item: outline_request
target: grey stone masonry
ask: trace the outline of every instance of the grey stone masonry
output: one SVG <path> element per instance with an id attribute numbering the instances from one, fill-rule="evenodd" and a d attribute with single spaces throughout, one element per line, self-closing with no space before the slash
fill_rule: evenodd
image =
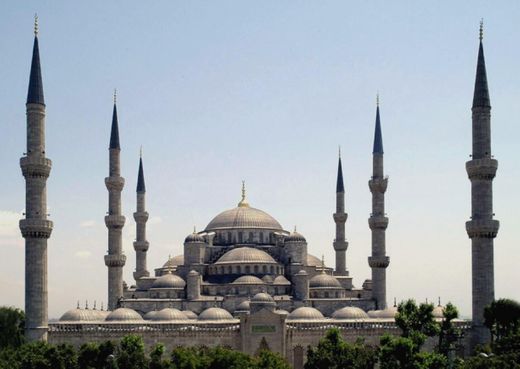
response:
<path id="1" fill-rule="evenodd" d="M 385 234 L 388 223 L 388 219 L 385 215 L 385 208 L 384 195 L 386 191 L 388 183 L 388 178 L 384 176 L 384 166 L 381 129 L 379 111 L 379 104 L 376 113 L 376 124 L 374 141 L 373 160 L 373 173 L 372 177 L 369 181 L 369 187 L 372 194 L 372 213 L 368 221 L 372 236 L 372 254 L 368 259 L 368 263 L 372 270 L 372 297 L 376 305 L 376 309 L 384 309 L 387 307 L 386 288 L 386 269 L 389 264 L 389 258 L 386 254 L 386 243 Z"/>
<path id="2" fill-rule="evenodd" d="M 109 150 L 109 177 L 105 177 L 105 184 L 109 193 L 109 200 L 108 215 L 105 216 L 105 223 L 108 229 L 108 254 L 104 257 L 106 266 L 108 267 L 108 309 L 113 310 L 117 307 L 118 301 L 123 295 L 123 278 L 122 280 L 123 267 L 126 261 L 126 257 L 122 252 L 122 229 L 125 222 L 125 218 L 122 214 L 121 209 L 121 192 L 124 186 L 124 179 L 120 175 L 120 153 L 117 122 L 117 112 L 115 102 L 112 126 L 111 143 Z M 112 140 L 117 132 L 117 145 L 114 145 Z"/>
<path id="3" fill-rule="evenodd" d="M 345 238 L 345 225 L 348 215 L 345 211 L 345 193 L 344 188 L 342 166 L 341 158 L 339 156 L 336 192 L 336 212 L 332 215 L 336 226 L 336 234 L 333 245 L 335 251 L 336 261 L 335 275 L 342 276 L 348 276 L 349 274 L 346 265 L 346 251 L 348 247 L 348 243 Z"/>
<path id="4" fill-rule="evenodd" d="M 142 158 L 140 157 L 137 192 L 137 204 L 136 211 L 133 215 L 136 222 L 136 240 L 133 244 L 136 255 L 136 269 L 133 275 L 135 280 L 137 280 L 143 277 L 149 277 L 150 274 L 147 269 L 147 252 L 149 248 L 149 243 L 146 239 L 146 223 L 149 217 L 148 213 L 145 209 L 145 199 L 146 193 L 144 185 L 144 178 Z"/>
<path id="5" fill-rule="evenodd" d="M 490 342 L 490 331 L 484 326 L 484 308 L 494 300 L 494 240 L 499 228 L 499 222 L 494 220 L 492 184 L 499 164 L 491 155 L 491 109 L 488 90 L 483 47 L 482 42 L 482 27 L 478 58 L 472 114 L 472 159 L 466 163 L 466 168 L 471 184 L 471 195 L 472 199 L 471 212 L 471 220 L 466 223 L 466 229 L 472 245 L 472 322 L 473 326 L 472 339 L 472 347 Z"/>
<path id="6" fill-rule="evenodd" d="M 21 170 L 26 182 L 25 219 L 20 219 L 19 226 L 25 241 L 25 335 L 29 341 L 40 340 L 47 340 L 48 322 L 48 282 L 47 259 L 47 241 L 52 232 L 53 224 L 47 217 L 47 207 L 46 184 L 51 170 L 52 162 L 45 155 L 45 105 L 43 99 L 43 90 L 40 65 L 37 32 L 37 24 L 35 24 L 35 35 L 29 89 L 26 106 L 27 124 L 27 151 L 20 161 Z"/>

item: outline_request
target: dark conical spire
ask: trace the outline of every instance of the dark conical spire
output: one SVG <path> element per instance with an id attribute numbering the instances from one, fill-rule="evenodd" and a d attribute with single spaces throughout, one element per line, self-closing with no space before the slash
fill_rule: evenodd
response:
<path id="1" fill-rule="evenodd" d="M 375 132 L 374 137 L 373 154 L 382 154 L 384 153 L 383 148 L 383 142 L 381 129 L 380 116 L 379 107 L 379 103 L 377 104 L 376 117 Z"/>
<path id="2" fill-rule="evenodd" d="M 473 107 L 490 107 L 490 102 L 486 71 L 484 53 L 482 40 L 483 34 L 483 25 L 481 21 L 480 32 L 480 39 L 478 57 L 474 92 L 473 103 Z"/>
<path id="3" fill-rule="evenodd" d="M 138 176 L 136 192 L 138 193 L 142 193 L 146 192 L 144 176 L 143 164 L 142 159 L 142 155 L 140 158 L 139 165 Z"/>
<path id="4" fill-rule="evenodd" d="M 34 41 L 30 75 L 27 99 L 27 104 L 31 103 L 44 105 L 44 98 L 42 78 L 40 63 L 39 49 L 38 38 L 37 18 L 35 18 L 35 36 Z"/>
<path id="5" fill-rule="evenodd" d="M 337 179 L 337 183 L 336 192 L 339 193 L 344 192 L 344 183 L 343 178 L 342 167 L 341 156 L 339 156 L 338 167 Z"/>
<path id="6" fill-rule="evenodd" d="M 113 114 L 111 130 L 110 143 L 109 149 L 120 149 L 119 134 L 118 126 L 117 109 L 116 105 L 115 94 L 114 95 L 114 101 Z"/>

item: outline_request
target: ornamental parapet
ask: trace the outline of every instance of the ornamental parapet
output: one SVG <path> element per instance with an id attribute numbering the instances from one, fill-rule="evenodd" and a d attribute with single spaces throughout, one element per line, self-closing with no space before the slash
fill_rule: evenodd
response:
<path id="1" fill-rule="evenodd" d="M 134 219 L 137 223 L 142 223 L 147 221 L 149 217 L 149 213 L 145 211 L 146 212 L 135 212 L 133 213 Z"/>
<path id="2" fill-rule="evenodd" d="M 105 182 L 106 188 L 110 191 L 122 191 L 123 187 L 124 187 L 125 181 L 123 177 L 119 176 L 111 176 L 105 178 Z"/>
<path id="3" fill-rule="evenodd" d="M 370 229 L 383 229 L 383 230 L 387 228 L 389 222 L 388 217 L 377 215 L 372 215 L 368 220 L 368 222 Z"/>
<path id="4" fill-rule="evenodd" d="M 375 192 L 380 193 L 385 193 L 387 189 L 388 181 L 388 177 L 371 177 L 373 178 L 368 181 L 370 191 L 373 193 Z"/>
<path id="5" fill-rule="evenodd" d="M 387 268 L 391 259 L 387 256 L 371 256 L 369 257 L 368 258 L 368 263 L 371 268 Z"/>
<path id="6" fill-rule="evenodd" d="M 488 158 L 484 158 L 480 159 L 474 159 L 466 162 L 466 170 L 468 174 L 469 179 L 491 180 L 495 177 L 498 166 L 498 161 L 494 159 Z"/>
<path id="7" fill-rule="evenodd" d="M 334 213 L 333 216 L 334 221 L 337 223 L 345 223 L 348 217 L 348 214 L 344 213 Z"/>
<path id="8" fill-rule="evenodd" d="M 22 219 L 19 221 L 19 225 L 23 238 L 39 238 L 48 239 L 52 233 L 53 227 L 53 222 L 49 220 L 39 219 Z"/>
<path id="9" fill-rule="evenodd" d="M 117 255 L 119 254 L 111 255 L 113 254 L 109 254 L 104 256 L 105 265 L 108 267 L 122 267 L 125 265 L 126 261 L 126 256 L 122 254 Z"/>
<path id="10" fill-rule="evenodd" d="M 466 222 L 466 228 L 469 238 L 495 238 L 498 232 L 499 228 L 499 221 L 491 219 L 486 220 L 482 219 L 474 219 Z"/>
<path id="11" fill-rule="evenodd" d="M 21 158 L 20 159 L 20 165 L 24 177 L 39 178 L 48 178 L 51 170 L 52 165 L 52 161 L 50 159 L 40 156 L 26 156 Z"/>
<path id="12" fill-rule="evenodd" d="M 139 251 L 146 252 L 149 248 L 149 242 L 147 241 L 134 241 L 133 243 L 134 249 L 135 251 Z"/>
<path id="13" fill-rule="evenodd" d="M 124 226 L 125 222 L 125 217 L 121 215 L 109 215 L 105 216 L 105 223 L 108 229 L 109 228 L 121 228 Z"/>

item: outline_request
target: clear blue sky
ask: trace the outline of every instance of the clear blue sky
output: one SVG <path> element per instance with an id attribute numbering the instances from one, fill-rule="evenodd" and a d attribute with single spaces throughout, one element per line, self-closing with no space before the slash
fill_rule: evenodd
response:
<path id="1" fill-rule="evenodd" d="M 58 317 L 78 300 L 106 301 L 106 268 L 102 259 L 108 243 L 103 219 L 108 204 L 104 178 L 108 172 L 108 146 L 113 89 L 117 87 L 122 151 L 122 173 L 126 180 L 122 206 L 127 219 L 123 241 L 128 259 L 124 278 L 132 284 L 135 193 L 139 148 L 143 144 L 149 213 L 149 269 L 160 266 L 169 256 L 182 253 L 182 241 L 194 226 L 201 230 L 221 210 L 237 205 L 242 178 L 246 180 L 250 203 L 276 217 L 287 230 L 296 225 L 308 240 L 310 252 L 333 264 L 334 210 L 337 149 L 341 144 L 347 195 L 348 265 L 357 287 L 369 276 L 370 233 L 367 222 L 371 207 L 367 182 L 370 175 L 376 91 L 380 92 L 386 171 L 390 178 L 387 199 L 388 216 L 387 249 L 392 261 L 388 270 L 388 297 L 452 300 L 466 316 L 470 314 L 470 244 L 463 225 L 470 215 L 470 184 L 463 167 L 471 149 L 471 106 L 478 42 L 479 19 L 485 18 L 485 49 L 492 106 L 493 153 L 499 161 L 494 209 L 502 225 L 495 246 L 496 296 L 520 299 L 519 282 L 520 165 L 518 159 L 520 76 L 519 72 L 520 5 L 519 1 L 377 1 L 263 2 L 225 1 L 203 2 L 157 1 L 145 3 L 136 1 L 13 1 L 0 4 L 0 115 L 2 143 L 0 147 L 0 304 L 23 306 L 24 248 L 17 225 L 24 206 L 24 182 L 18 162 L 25 149 L 25 105 L 33 37 L 33 15 L 37 11 L 40 21 L 40 48 L 47 113 L 47 153 L 54 165 L 48 184 L 49 213 L 56 226 L 49 242 L 50 317 Z"/>

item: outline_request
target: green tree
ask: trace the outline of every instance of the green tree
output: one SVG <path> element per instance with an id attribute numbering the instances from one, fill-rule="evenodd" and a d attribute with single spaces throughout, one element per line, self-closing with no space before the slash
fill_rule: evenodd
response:
<path id="1" fill-rule="evenodd" d="M 117 365 L 120 369 L 144 369 L 148 366 L 143 339 L 137 335 L 128 335 L 123 337 L 116 349 L 116 354 L 115 354 Z"/>
<path id="2" fill-rule="evenodd" d="M 520 304 L 514 300 L 508 299 L 500 299 L 493 302 L 485 308 L 484 313 L 485 324 L 490 330 L 493 338 L 499 339 L 508 336 L 513 335 L 520 332 Z"/>
<path id="3" fill-rule="evenodd" d="M 262 350 L 257 357 L 254 367 L 256 369 L 291 369 L 291 366 L 287 362 L 280 354 L 272 352 L 268 350 Z"/>
<path id="4" fill-rule="evenodd" d="M 458 318 L 458 310 L 453 304 L 449 303 L 443 308 L 443 315 L 444 317 L 440 327 L 438 349 L 437 347 L 439 353 L 446 356 L 450 361 L 453 352 L 455 349 L 455 345 L 459 338 L 461 334 L 460 329 L 456 328 L 453 323 L 453 320 Z"/>
<path id="5" fill-rule="evenodd" d="M 150 354 L 150 364 L 149 368 L 152 369 L 168 369 L 170 366 L 170 361 L 167 359 L 163 359 L 164 351 L 165 353 L 165 348 L 163 344 L 159 343 L 160 344 L 155 345 L 152 350 Z"/>
<path id="6" fill-rule="evenodd" d="M 420 347 L 423 344 L 427 337 L 436 336 L 439 332 L 439 326 L 433 317 L 433 304 L 422 303 L 418 306 L 412 298 L 399 304 L 397 313 L 395 319 L 396 325 L 401 329 L 403 337 L 410 338 Z"/>
<path id="7" fill-rule="evenodd" d="M 171 365 L 172 369 L 201 369 L 205 368 L 209 365 L 209 361 L 207 356 L 204 350 L 191 347 L 178 347 L 173 349 L 171 356 Z"/>
<path id="8" fill-rule="evenodd" d="M 23 311 L 19 309 L 11 307 L 4 307 L 0 307 L 0 350 L 6 347 L 19 347 L 25 342 L 24 335 L 25 315 Z"/>

